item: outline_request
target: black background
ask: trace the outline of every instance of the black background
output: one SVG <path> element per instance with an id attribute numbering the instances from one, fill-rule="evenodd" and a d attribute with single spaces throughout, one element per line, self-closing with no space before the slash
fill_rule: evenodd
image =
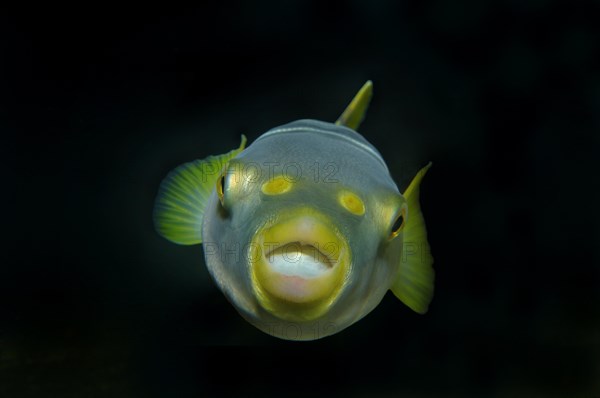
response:
<path id="1" fill-rule="evenodd" d="M 185 6 L 50 6 L 2 12 L 2 65 L 2 163 L 3 248 L 0 272 L 0 395 L 8 397 L 143 397 L 235 395 L 454 396 L 543 396 L 600 397 L 600 322 L 598 204 L 597 166 L 600 98 L 598 3 L 533 1 L 376 2 L 272 1 Z M 431 160 L 434 164 L 422 187 L 422 203 L 435 260 L 436 294 L 428 315 L 415 315 L 389 293 L 378 308 L 358 323 L 332 337 L 312 342 L 290 342 L 268 337 L 243 320 L 209 279 L 200 247 L 178 247 L 156 236 L 151 219 L 153 200 L 162 177 L 179 163 L 235 149 L 243 132 L 252 141 L 269 128 L 300 118 L 334 121 L 366 79 L 373 79 L 375 95 L 361 133 L 381 151 L 402 191 L 418 167 Z"/>

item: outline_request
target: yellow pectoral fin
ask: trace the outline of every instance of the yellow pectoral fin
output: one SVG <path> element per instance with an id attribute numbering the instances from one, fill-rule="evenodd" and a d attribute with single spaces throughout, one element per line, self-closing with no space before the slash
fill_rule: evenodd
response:
<path id="1" fill-rule="evenodd" d="M 433 298 L 435 273 L 432 267 L 433 261 L 428 241 L 424 218 L 421 211 L 419 200 L 420 183 L 427 171 L 431 167 L 431 162 L 419 171 L 403 195 L 407 199 L 408 215 L 404 232 L 404 242 L 399 274 L 391 289 L 398 298 L 415 312 L 423 314 L 427 312 L 429 304 Z"/>
<path id="2" fill-rule="evenodd" d="M 216 182 L 227 162 L 236 156 L 244 149 L 246 142 L 246 137 L 242 135 L 242 140 L 239 148 L 218 156 L 210 156 L 202 160 L 197 160 L 181 165 L 169 173 L 161 184 L 155 202 L 153 218 L 156 230 L 163 237 L 177 244 L 189 245 L 202 243 L 202 226 L 205 207 L 209 197 L 215 188 Z"/>
<path id="3" fill-rule="evenodd" d="M 337 125 L 341 125 L 346 126 L 356 131 L 364 118 L 372 96 L 372 83 L 369 79 L 363 86 L 355 96 L 351 102 L 335 123 Z"/>

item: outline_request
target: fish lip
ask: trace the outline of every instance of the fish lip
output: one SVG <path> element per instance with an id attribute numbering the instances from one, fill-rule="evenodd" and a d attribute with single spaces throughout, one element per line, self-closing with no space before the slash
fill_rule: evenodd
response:
<path id="1" fill-rule="evenodd" d="M 315 319 L 322 315 L 337 301 L 348 282 L 351 268 L 351 252 L 347 239 L 327 217 L 310 208 L 302 208 L 289 211 L 283 217 L 274 217 L 256 230 L 249 247 L 249 269 L 251 284 L 258 303 L 261 307 L 277 317 L 288 321 L 301 322 Z M 284 254 L 288 248 L 295 255 L 305 255 L 300 265 L 286 264 L 282 256 L 271 263 L 268 256 Z"/>
<path id="2" fill-rule="evenodd" d="M 305 214 L 297 215 L 293 214 L 281 219 L 272 219 L 271 222 L 259 229 L 256 234 L 259 238 L 257 242 L 260 247 L 263 259 L 270 263 L 269 258 L 276 254 L 282 254 L 281 250 L 287 248 L 295 249 L 296 253 L 301 253 L 305 256 L 307 250 L 313 253 L 311 257 L 321 264 L 326 265 L 329 270 L 336 268 L 342 257 L 349 251 L 348 244 L 345 238 L 338 230 L 334 228 L 332 223 L 321 215 L 312 212 Z"/>

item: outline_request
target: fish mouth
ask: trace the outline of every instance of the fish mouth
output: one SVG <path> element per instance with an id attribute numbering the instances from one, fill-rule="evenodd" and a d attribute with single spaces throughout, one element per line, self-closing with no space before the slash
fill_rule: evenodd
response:
<path id="1" fill-rule="evenodd" d="M 250 246 L 252 284 L 259 302 L 265 309 L 286 320 L 302 320 L 313 319 L 326 311 L 339 295 L 347 279 L 350 263 L 350 251 L 347 241 L 328 219 L 317 213 L 304 210 L 265 226 L 256 233 Z"/>

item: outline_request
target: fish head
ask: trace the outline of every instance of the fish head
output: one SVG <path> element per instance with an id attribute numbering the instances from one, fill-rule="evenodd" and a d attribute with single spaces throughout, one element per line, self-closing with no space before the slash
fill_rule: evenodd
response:
<path id="1" fill-rule="evenodd" d="M 360 319 L 378 304 L 396 277 L 402 246 L 402 232 L 397 220 L 406 216 L 406 202 L 382 165 L 355 147 L 335 146 L 336 136 L 324 137 L 313 134 L 298 134 L 287 144 L 282 141 L 291 137 L 274 136 L 269 140 L 258 140 L 226 165 L 209 200 L 204 216 L 203 234 L 206 262 L 213 278 L 228 298 L 245 318 L 263 331 L 278 337 L 300 340 L 308 340 L 335 333 Z M 318 128 L 345 133 L 346 128 L 320 122 Z"/>

